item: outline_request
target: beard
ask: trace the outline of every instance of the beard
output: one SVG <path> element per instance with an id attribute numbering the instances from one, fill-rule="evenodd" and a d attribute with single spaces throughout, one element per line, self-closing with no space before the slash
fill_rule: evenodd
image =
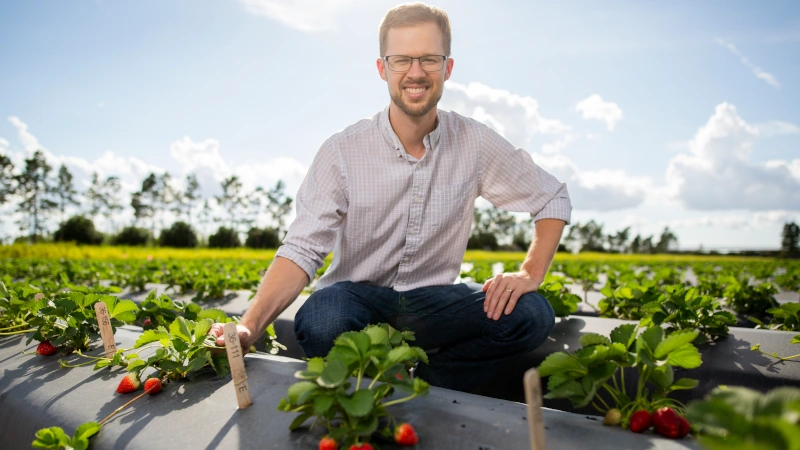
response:
<path id="1" fill-rule="evenodd" d="M 398 106 L 406 115 L 413 117 L 420 117 L 425 115 L 434 108 L 435 108 L 442 96 L 443 90 L 436 92 L 437 91 L 432 91 L 428 101 L 420 105 L 411 105 L 403 100 L 403 92 L 402 88 L 396 93 L 390 92 L 390 96 L 394 104 Z"/>

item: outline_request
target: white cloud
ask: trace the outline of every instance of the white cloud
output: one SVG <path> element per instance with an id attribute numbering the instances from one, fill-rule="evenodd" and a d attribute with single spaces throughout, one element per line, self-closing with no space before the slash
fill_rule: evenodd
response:
<path id="1" fill-rule="evenodd" d="M 304 0 L 300 1 L 290 0 L 241 0 L 247 12 L 254 15 L 267 17 L 277 20 L 294 29 L 307 32 L 316 32 L 334 30 L 338 29 L 337 19 L 346 11 L 359 3 L 365 3 L 365 0 Z"/>
<path id="2" fill-rule="evenodd" d="M 7 150 L 10 145 L 9 141 L 3 138 L 0 138 L 0 149 L 5 150 Z"/>
<path id="3" fill-rule="evenodd" d="M 706 210 L 731 209 L 769 210 L 800 209 L 800 160 L 786 161 L 771 161 L 765 164 L 754 164 L 748 160 L 759 135 L 759 129 L 746 123 L 737 113 L 735 106 L 725 103 L 718 105 L 706 124 L 697 131 L 689 146 L 690 153 L 677 154 L 668 164 L 666 173 L 667 190 L 688 208 Z"/>
<path id="4" fill-rule="evenodd" d="M 518 95 L 502 89 L 497 89 L 475 82 L 464 85 L 450 81 L 446 85 L 447 91 L 440 103 L 441 109 L 449 109 L 487 124 L 515 145 L 532 148 L 534 137 L 554 135 L 556 140 L 542 145 L 542 153 L 531 152 L 535 162 L 561 181 L 566 181 L 574 209 L 604 211 L 635 207 L 645 200 L 647 190 L 652 183 L 647 177 L 630 177 L 622 171 L 599 170 L 595 171 L 583 171 L 560 151 L 578 138 L 597 139 L 595 135 L 580 135 L 570 132 L 571 127 L 555 119 L 546 118 L 539 112 L 539 101 L 531 97 Z"/>
<path id="5" fill-rule="evenodd" d="M 770 137 L 789 134 L 800 134 L 800 126 L 791 123 L 780 121 L 771 121 L 766 123 L 756 124 L 754 126 L 758 131 L 760 136 L 766 137 Z"/>
<path id="6" fill-rule="evenodd" d="M 45 150 L 39 143 L 37 138 L 28 131 L 28 125 L 15 116 L 9 117 L 9 121 L 18 131 L 18 137 L 24 148 L 31 153 L 39 149 Z"/>
<path id="7" fill-rule="evenodd" d="M 668 221 L 663 224 L 673 229 L 681 229 L 703 227 L 735 229 L 752 230 L 758 230 L 763 229 L 769 226 L 795 221 L 800 221 L 800 212 L 783 210 L 775 210 L 771 211 L 761 211 L 753 213 L 744 213 L 720 216 L 704 215 L 699 217 Z"/>
<path id="8" fill-rule="evenodd" d="M 743 65 L 749 69 L 758 78 L 770 85 L 776 88 L 780 88 L 781 85 L 774 76 L 755 65 L 731 43 L 718 38 L 716 42 L 720 45 L 728 49 L 730 52 L 739 57 Z"/>
<path id="9" fill-rule="evenodd" d="M 467 85 L 449 81 L 445 85 L 446 91 L 439 104 L 440 108 L 454 111 L 466 116 L 474 118 L 490 126 L 512 143 L 523 147 L 532 145 L 533 137 L 538 134 L 550 134 L 559 135 L 569 131 L 570 127 L 557 120 L 544 117 L 539 110 L 539 102 L 531 97 L 514 94 L 506 90 L 496 89 L 477 82 L 472 82 Z"/>
<path id="10" fill-rule="evenodd" d="M 616 124 L 622 119 L 623 115 L 622 109 L 615 103 L 604 101 L 600 95 L 594 94 L 587 98 L 578 102 L 574 108 L 579 112 L 581 112 L 584 119 L 595 119 L 605 122 L 609 131 L 613 131 Z"/>

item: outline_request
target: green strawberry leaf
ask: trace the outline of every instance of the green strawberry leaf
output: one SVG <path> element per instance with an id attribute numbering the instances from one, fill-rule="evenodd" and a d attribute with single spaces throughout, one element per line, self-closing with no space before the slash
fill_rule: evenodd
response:
<path id="1" fill-rule="evenodd" d="M 341 362 L 337 360 L 329 360 L 321 374 L 316 381 L 320 386 L 328 388 L 334 388 L 340 385 L 348 378 L 349 374 L 348 368 Z"/>
<path id="2" fill-rule="evenodd" d="M 594 333 L 587 333 L 580 336 L 579 342 L 583 347 L 587 347 L 600 344 L 605 345 L 610 345 L 611 341 L 607 337 Z"/>
<path id="3" fill-rule="evenodd" d="M 36 439 L 32 442 L 32 447 L 38 448 L 58 450 L 71 445 L 71 440 L 64 432 L 62 428 L 58 427 L 51 427 L 49 428 L 40 429 L 36 434 Z"/>
<path id="4" fill-rule="evenodd" d="M 702 363 L 702 358 L 697 348 L 690 343 L 689 344 L 685 344 L 669 353 L 667 361 L 671 365 L 689 369 L 699 367 Z"/>
<path id="5" fill-rule="evenodd" d="M 368 389 L 361 389 L 348 396 L 341 394 L 337 394 L 336 399 L 350 417 L 362 417 L 370 413 L 373 407 L 374 399 L 372 391 Z"/>
<path id="6" fill-rule="evenodd" d="M 673 351 L 693 341 L 698 335 L 700 331 L 694 330 L 676 331 L 659 343 L 655 349 L 654 356 L 658 359 L 662 359 Z"/>
<path id="7" fill-rule="evenodd" d="M 557 352 L 549 355 L 540 365 L 537 369 L 541 377 L 544 377 L 558 373 L 567 372 L 573 372 L 586 373 L 586 368 L 582 366 L 575 356 L 565 352 Z"/>

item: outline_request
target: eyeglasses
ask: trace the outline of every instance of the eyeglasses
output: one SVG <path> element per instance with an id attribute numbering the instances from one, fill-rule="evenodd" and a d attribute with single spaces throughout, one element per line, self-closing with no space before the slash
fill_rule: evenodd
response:
<path id="1" fill-rule="evenodd" d="M 443 55 L 428 55 L 416 58 L 400 55 L 391 55 L 383 57 L 387 64 L 389 70 L 395 72 L 407 72 L 411 68 L 414 59 L 418 61 L 423 71 L 428 72 L 434 72 L 442 70 L 448 57 Z"/>

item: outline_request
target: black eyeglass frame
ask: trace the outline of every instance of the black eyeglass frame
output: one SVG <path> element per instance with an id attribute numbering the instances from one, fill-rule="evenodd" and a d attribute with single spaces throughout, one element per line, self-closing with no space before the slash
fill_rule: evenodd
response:
<path id="1" fill-rule="evenodd" d="M 390 71 L 397 73 L 404 73 L 409 71 L 413 65 L 414 60 L 417 60 L 420 66 L 420 69 L 427 73 L 440 71 L 444 69 L 446 62 L 450 57 L 446 55 L 426 55 L 419 57 L 414 58 L 406 55 L 387 55 L 382 58 L 386 64 L 386 68 Z M 412 59 L 408 69 L 404 70 L 394 70 L 389 67 L 388 58 L 396 56 L 399 56 Z M 421 58 L 431 57 L 432 56 L 437 56 L 443 58 L 442 65 L 439 69 L 433 70 L 425 70 L 422 66 Z"/>

